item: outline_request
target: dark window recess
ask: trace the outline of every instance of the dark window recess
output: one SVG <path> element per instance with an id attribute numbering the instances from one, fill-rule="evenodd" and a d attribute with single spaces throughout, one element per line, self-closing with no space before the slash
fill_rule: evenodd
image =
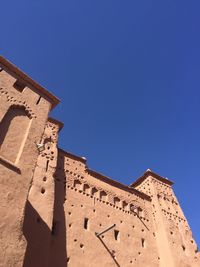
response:
<path id="1" fill-rule="evenodd" d="M 183 251 L 185 251 L 185 246 L 183 244 L 182 247 Z"/>
<path id="2" fill-rule="evenodd" d="M 118 230 L 114 230 L 114 236 L 116 241 L 120 240 L 119 239 L 119 231 Z"/>
<path id="3" fill-rule="evenodd" d="M 143 238 L 141 240 L 142 246 L 144 249 L 145 245 L 145 239 Z"/>
<path id="4" fill-rule="evenodd" d="M 49 164 L 49 160 L 47 160 L 46 165 L 46 173 L 48 170 Z"/>
<path id="5" fill-rule="evenodd" d="M 41 96 L 40 96 L 37 101 L 36 104 L 37 106 L 39 104 L 41 100 Z"/>
<path id="6" fill-rule="evenodd" d="M 16 80 L 16 81 L 13 85 L 14 88 L 19 91 L 22 92 L 26 86 L 22 81 Z"/>
<path id="7" fill-rule="evenodd" d="M 41 188 L 41 193 L 44 194 L 45 193 L 45 189 L 43 188 Z"/>
<path id="8" fill-rule="evenodd" d="M 59 226 L 59 222 L 57 221 L 53 221 L 51 234 L 54 235 L 58 235 Z"/>
<path id="9" fill-rule="evenodd" d="M 88 218 L 84 218 L 84 229 L 88 230 L 86 229 L 88 229 L 89 219 Z"/>

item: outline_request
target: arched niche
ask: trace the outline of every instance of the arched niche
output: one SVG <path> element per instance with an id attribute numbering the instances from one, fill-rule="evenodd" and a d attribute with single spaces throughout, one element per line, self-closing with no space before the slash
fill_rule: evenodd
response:
<path id="1" fill-rule="evenodd" d="M 19 160 L 23 150 L 29 131 L 31 123 L 31 118 L 27 111 L 26 112 L 25 107 L 21 106 L 13 105 L 8 110 L 0 123 L 0 156 L 9 161 L 15 164 L 17 164 Z"/>

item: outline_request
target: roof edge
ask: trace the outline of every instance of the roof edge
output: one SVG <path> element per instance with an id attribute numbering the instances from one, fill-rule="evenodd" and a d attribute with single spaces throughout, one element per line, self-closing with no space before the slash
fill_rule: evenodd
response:
<path id="1" fill-rule="evenodd" d="M 151 201 L 151 197 L 144 193 L 139 191 L 136 189 L 123 184 L 106 176 L 91 169 L 87 168 L 86 171 L 90 174 L 94 176 L 96 178 L 102 181 L 114 186 L 131 193 L 134 193 L 139 196 L 147 200 Z"/>
<path id="2" fill-rule="evenodd" d="M 151 176 L 162 182 L 167 184 L 171 186 L 175 183 L 171 181 L 166 178 L 163 177 L 157 174 L 149 169 L 147 171 L 134 182 L 129 186 L 131 187 L 135 187 L 142 183 L 148 176 Z"/>
<path id="3" fill-rule="evenodd" d="M 59 126 L 59 131 L 62 130 L 62 129 L 64 125 L 64 123 L 54 118 L 50 117 L 49 116 L 48 121 L 53 123 Z"/>
<path id="4" fill-rule="evenodd" d="M 14 73 L 14 74 L 18 76 L 26 82 L 28 83 L 47 98 L 49 99 L 52 105 L 52 109 L 51 107 L 52 110 L 60 101 L 56 96 L 51 93 L 50 92 L 35 81 L 22 71 L 12 63 L 6 59 L 2 56 L 0 54 L 0 64 L 2 64 L 2 66 Z"/>
<path id="5" fill-rule="evenodd" d="M 58 150 L 62 152 L 64 154 L 76 160 L 78 160 L 85 164 L 87 162 L 86 158 L 79 156 L 76 155 L 71 153 L 72 152 L 68 152 L 58 147 Z"/>
<path id="6" fill-rule="evenodd" d="M 151 201 L 151 197 L 148 195 L 142 192 L 141 192 L 134 188 L 121 183 L 106 176 L 102 174 L 91 169 L 89 169 L 86 165 L 86 172 L 91 175 L 95 177 L 94 178 L 101 180 L 101 181 L 109 184 L 113 186 L 117 187 L 130 193 L 133 193 L 137 195 L 142 198 L 147 199 L 145 200 Z M 67 156 L 68 156 L 76 160 L 78 160 L 85 164 L 86 164 L 87 161 L 86 158 L 75 155 L 62 149 L 58 147 L 58 150 Z"/>

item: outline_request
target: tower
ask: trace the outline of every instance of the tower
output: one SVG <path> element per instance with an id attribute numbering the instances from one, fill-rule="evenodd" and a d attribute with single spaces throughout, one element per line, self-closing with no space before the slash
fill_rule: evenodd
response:
<path id="1" fill-rule="evenodd" d="M 10 266 L 21 267 L 23 264 L 26 248 L 26 240 L 22 233 L 22 228 L 24 217 L 24 212 L 29 190 L 31 184 L 38 155 L 38 150 L 37 146 L 40 142 L 43 134 L 49 111 L 59 102 L 57 98 L 51 94 L 8 61 L 0 56 L 0 183 L 1 193 L 0 200 L 0 216 L 1 220 L 0 227 L 0 267 Z"/>
<path id="2" fill-rule="evenodd" d="M 134 266 L 141 267 L 200 267 L 200 255 L 189 226 L 172 188 L 173 182 L 155 173 L 148 169 L 145 173 L 129 186 L 118 182 L 89 168 L 86 159 L 68 152 L 58 147 L 58 140 L 59 132 L 63 126 L 61 122 L 49 117 L 49 111 L 58 104 L 59 100 L 4 58 L 0 56 L 0 200 L 0 267 L 86 267 L 91 266 L 130 267 Z"/>
<path id="3" fill-rule="evenodd" d="M 141 177 L 134 182 L 131 186 L 151 196 L 152 201 L 152 205 L 153 223 L 155 228 L 156 236 L 156 240 L 159 254 L 160 262 L 160 267 L 165 267 L 169 266 L 174 267 L 180 266 L 181 267 L 195 266 L 199 266 L 199 255 L 197 246 L 193 238 L 191 230 L 181 208 L 172 188 L 173 182 L 167 179 L 160 176 L 148 169 Z"/>

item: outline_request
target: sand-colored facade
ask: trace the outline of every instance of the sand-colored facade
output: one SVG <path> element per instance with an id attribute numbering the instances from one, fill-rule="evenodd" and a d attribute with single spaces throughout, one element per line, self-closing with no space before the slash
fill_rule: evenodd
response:
<path id="1" fill-rule="evenodd" d="M 64 151 L 58 147 L 58 135 L 63 125 L 58 121 L 48 117 L 49 111 L 59 103 L 58 99 L 1 56 L 0 59 L 0 195 L 0 267 L 96 267 L 100 266 L 121 267 L 135 266 L 140 267 L 200 267 L 200 254 L 187 221 L 173 191 L 171 181 L 148 170 L 130 186 L 124 185 L 88 168 L 86 159 Z"/>

